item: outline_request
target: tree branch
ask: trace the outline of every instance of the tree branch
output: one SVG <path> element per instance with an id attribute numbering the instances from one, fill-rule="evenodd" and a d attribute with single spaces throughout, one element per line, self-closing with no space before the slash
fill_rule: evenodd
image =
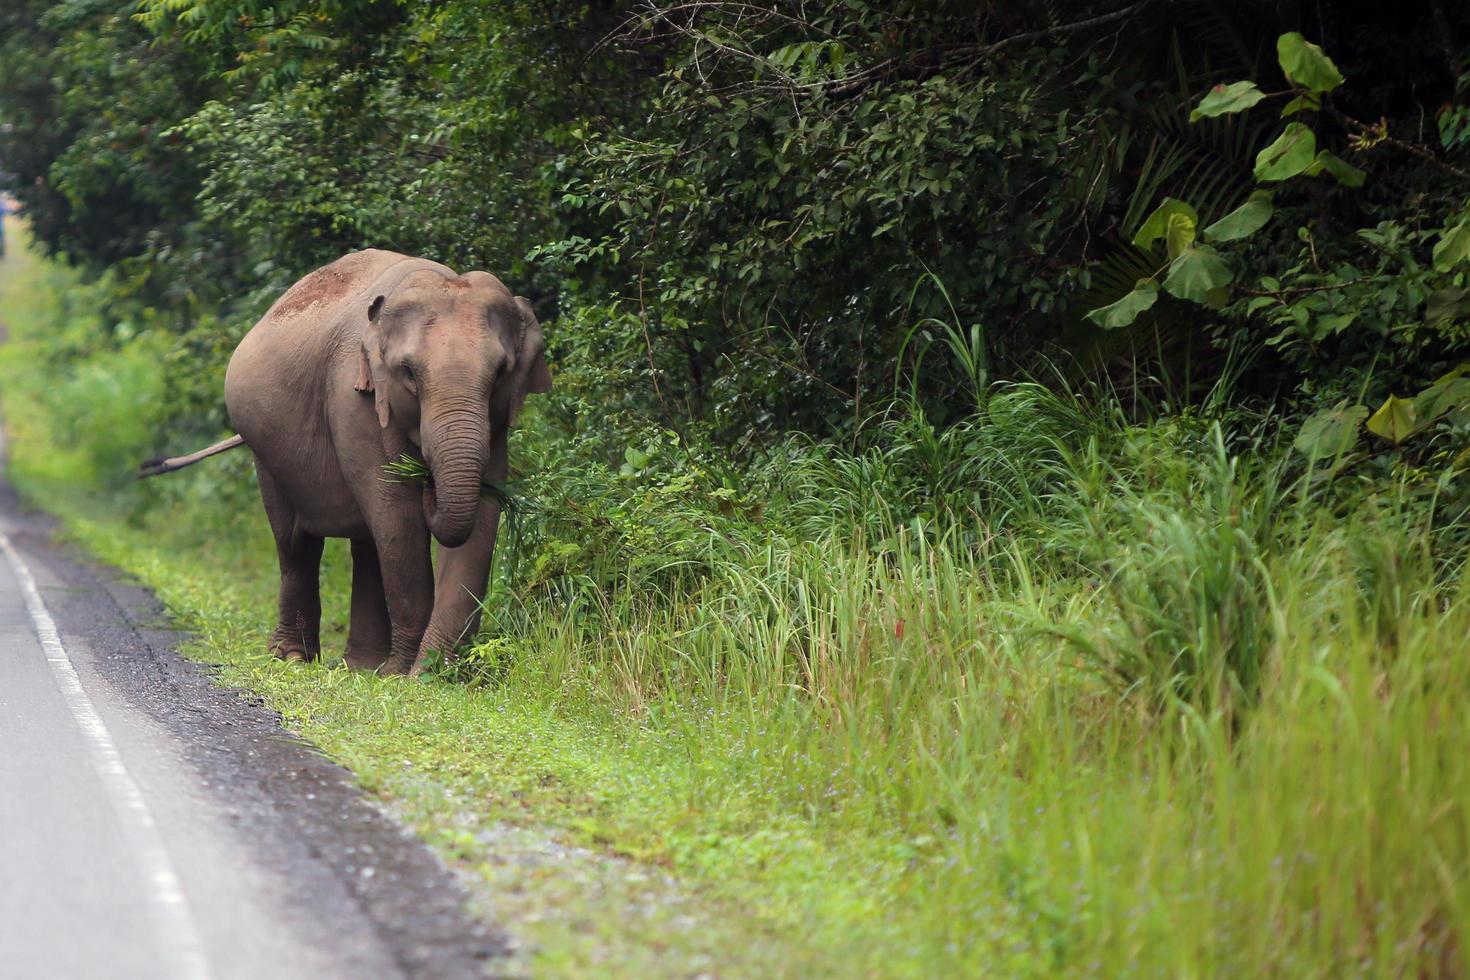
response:
<path id="1" fill-rule="evenodd" d="M 1118 21 L 1138 13 L 1151 4 L 1154 0 L 1139 0 L 1128 6 L 1112 12 L 1068 24 L 1052 26 L 1016 35 L 986 44 L 944 45 L 924 49 L 906 63 L 913 64 L 928 56 L 938 55 L 940 60 L 933 70 L 937 70 L 954 61 L 977 60 L 987 57 L 1010 46 L 1032 40 L 1076 32 Z M 903 63 L 895 57 L 879 63 L 851 78 L 826 84 L 830 93 L 839 95 L 863 86 L 887 73 L 894 67 L 901 67 Z"/>
<path id="2" fill-rule="evenodd" d="M 1427 147 L 1420 144 L 1396 138 L 1388 134 L 1386 121 L 1372 124 L 1365 123 L 1340 111 L 1334 107 L 1326 106 L 1333 116 L 1368 145 L 1383 143 L 1419 158 L 1465 181 L 1470 182 L 1470 172 L 1454 165 L 1437 156 Z"/>

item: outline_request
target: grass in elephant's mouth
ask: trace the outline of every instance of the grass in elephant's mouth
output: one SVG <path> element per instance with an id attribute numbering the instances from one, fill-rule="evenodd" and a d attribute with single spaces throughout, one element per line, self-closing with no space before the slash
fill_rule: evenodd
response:
<path id="1" fill-rule="evenodd" d="M 399 478 L 396 482 L 412 482 L 425 483 L 432 482 L 432 475 L 428 467 L 421 459 L 402 453 L 397 459 L 388 462 L 383 465 L 384 471 L 393 477 Z"/>
<path id="2" fill-rule="evenodd" d="M 402 453 L 398 458 L 383 465 L 384 471 L 397 482 L 408 482 L 433 485 L 432 473 L 422 459 Z M 481 479 L 481 496 L 487 499 L 493 499 L 499 502 L 503 514 L 512 519 L 526 510 L 524 494 L 520 494 L 509 484 Z"/>

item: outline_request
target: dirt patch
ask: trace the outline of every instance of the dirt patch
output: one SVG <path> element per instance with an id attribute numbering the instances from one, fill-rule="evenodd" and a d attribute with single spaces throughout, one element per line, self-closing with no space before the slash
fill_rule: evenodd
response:
<path id="1" fill-rule="evenodd" d="M 273 307 L 272 314 L 283 317 L 293 316 L 312 306 L 330 304 L 344 297 L 361 284 L 361 277 L 357 274 L 373 259 L 369 252 L 357 252 L 346 256 L 311 273 L 291 287 Z"/>

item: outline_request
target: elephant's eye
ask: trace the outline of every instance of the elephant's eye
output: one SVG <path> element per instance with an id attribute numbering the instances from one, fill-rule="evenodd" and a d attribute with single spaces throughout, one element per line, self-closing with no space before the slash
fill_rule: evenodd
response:
<path id="1" fill-rule="evenodd" d="M 405 363 L 402 367 L 402 370 L 405 378 L 410 381 L 414 381 L 414 373 L 410 365 Z"/>

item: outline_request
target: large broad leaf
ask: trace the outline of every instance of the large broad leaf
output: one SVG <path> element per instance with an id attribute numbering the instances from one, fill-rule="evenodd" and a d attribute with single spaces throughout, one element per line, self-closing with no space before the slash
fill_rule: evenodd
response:
<path id="1" fill-rule="evenodd" d="M 1188 215 L 1180 213 L 1169 215 L 1166 234 L 1166 243 L 1168 255 L 1171 261 L 1178 257 L 1185 250 L 1194 243 L 1196 236 L 1196 221 Z"/>
<path id="2" fill-rule="evenodd" d="M 1179 298 L 1202 304 L 1208 304 L 1214 291 L 1230 283 L 1233 279 L 1233 274 L 1227 264 L 1215 250 L 1204 244 L 1188 248 L 1171 263 L 1169 274 L 1164 283 L 1165 290 Z"/>
<path id="3" fill-rule="evenodd" d="M 1432 256 L 1434 265 L 1437 271 L 1448 272 L 1470 257 L 1470 219 L 1466 219 L 1453 227 L 1445 231 L 1440 241 L 1435 245 Z"/>
<path id="4" fill-rule="evenodd" d="M 1414 398 L 1413 404 L 1418 422 L 1422 425 L 1426 425 L 1443 415 L 1455 410 L 1470 407 L 1470 377 L 1465 376 L 1470 369 L 1470 364 L 1463 365 L 1444 375 Z"/>
<path id="5" fill-rule="evenodd" d="M 1253 174 L 1259 181 L 1280 181 L 1298 175 L 1311 165 L 1316 155 L 1316 142 L 1314 133 L 1301 123 L 1294 122 L 1288 124 L 1280 136 L 1257 155 Z"/>
<path id="6" fill-rule="evenodd" d="M 1190 121 L 1195 122 L 1202 118 L 1210 118 L 1245 110 L 1261 101 L 1265 96 L 1253 82 L 1248 80 L 1227 84 L 1219 84 L 1213 87 L 1190 114 Z"/>
<path id="7" fill-rule="evenodd" d="M 1418 417 L 1413 400 L 1399 398 L 1391 394 L 1381 407 L 1368 419 L 1367 426 L 1369 431 L 1396 444 L 1400 443 L 1418 429 Z"/>
<path id="8" fill-rule="evenodd" d="M 1220 242 L 1237 240 L 1255 233 L 1269 221 L 1273 213 L 1272 195 L 1266 191 L 1259 190 L 1252 193 L 1245 203 L 1205 228 L 1203 232 L 1205 239 Z"/>
<path id="9" fill-rule="evenodd" d="M 1192 222 L 1197 223 L 1198 215 L 1194 208 L 1187 203 L 1171 197 L 1166 197 L 1160 205 L 1146 218 L 1133 240 L 1133 244 L 1146 249 L 1157 239 L 1167 237 L 1170 219 L 1176 215 L 1186 216 Z"/>
<path id="10" fill-rule="evenodd" d="M 1280 115 L 1285 118 L 1303 111 L 1314 111 L 1320 108 L 1321 100 L 1320 95 L 1313 93 L 1303 93 L 1290 100 L 1282 109 Z"/>
<path id="11" fill-rule="evenodd" d="M 1337 67 L 1320 47 L 1307 41 L 1298 31 L 1281 35 L 1278 41 L 1278 57 L 1282 68 L 1288 79 L 1296 85 L 1315 93 L 1329 92 L 1342 84 L 1344 79 Z"/>
<path id="12" fill-rule="evenodd" d="M 1359 428 L 1369 412 L 1365 406 L 1341 402 L 1334 407 L 1317 412 L 1305 421 L 1293 444 L 1294 448 L 1310 459 L 1340 455 L 1353 449 L 1359 440 Z"/>
<path id="13" fill-rule="evenodd" d="M 1086 318 L 1106 329 L 1116 329 L 1132 323 L 1140 314 L 1153 306 L 1158 297 L 1158 285 L 1151 279 L 1141 279 L 1136 284 L 1133 290 L 1120 299 L 1109 305 L 1090 311 Z"/>
<path id="14" fill-rule="evenodd" d="M 1322 149 L 1303 173 L 1307 176 L 1314 176 L 1324 172 L 1328 173 L 1345 186 L 1356 188 L 1362 186 L 1366 177 L 1365 173 L 1328 151 Z"/>

